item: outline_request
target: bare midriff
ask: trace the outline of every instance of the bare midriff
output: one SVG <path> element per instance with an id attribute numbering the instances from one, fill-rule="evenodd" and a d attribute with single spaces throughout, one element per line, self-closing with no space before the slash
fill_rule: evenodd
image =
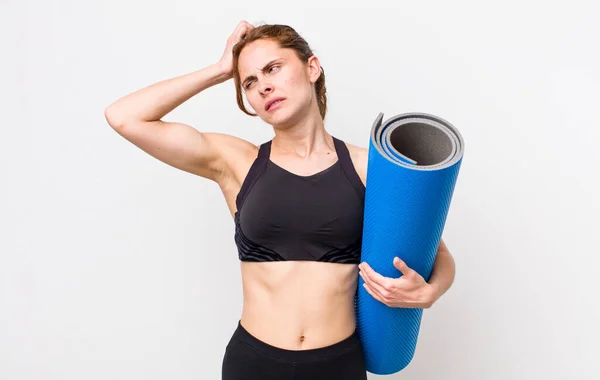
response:
<path id="1" fill-rule="evenodd" d="M 304 350 L 325 347 L 343 340 L 351 335 L 356 328 L 354 305 L 354 299 L 358 278 L 358 265 L 307 261 L 282 261 L 280 262 L 241 262 L 243 293 L 243 308 L 240 323 L 253 336 L 266 343 L 279 348 L 291 350 Z"/>

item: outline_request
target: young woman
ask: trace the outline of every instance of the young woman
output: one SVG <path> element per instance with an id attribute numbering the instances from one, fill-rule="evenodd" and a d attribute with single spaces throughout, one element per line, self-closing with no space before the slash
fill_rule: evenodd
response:
<path id="1" fill-rule="evenodd" d="M 326 94 L 324 71 L 305 40 L 290 27 L 283 25 L 264 25 L 255 27 L 242 20 L 228 39 L 224 54 L 218 62 L 195 72 L 157 83 L 120 99 L 105 109 L 106 119 L 116 132 L 152 156 L 174 167 L 214 181 L 220 186 L 235 223 L 235 240 L 241 265 L 244 298 L 242 315 L 226 349 L 222 365 L 223 380 L 282 379 L 366 379 L 363 351 L 356 332 L 354 305 L 359 269 L 369 294 L 390 307 L 429 307 L 453 284 L 454 260 L 441 240 L 429 283 L 399 260 L 392 263 L 404 274 L 399 278 L 385 278 L 360 261 L 361 238 L 368 149 L 344 143 L 325 130 Z M 201 132 L 187 125 L 161 121 L 162 117 L 197 93 L 232 78 L 235 82 L 238 105 L 243 112 L 259 117 L 273 128 L 274 138 L 258 146 L 237 137 L 220 133 Z M 243 94 L 256 114 L 251 113 L 244 107 Z"/>

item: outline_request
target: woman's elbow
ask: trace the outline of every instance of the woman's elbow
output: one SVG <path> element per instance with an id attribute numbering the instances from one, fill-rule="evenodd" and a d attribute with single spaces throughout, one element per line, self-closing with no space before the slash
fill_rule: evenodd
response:
<path id="1" fill-rule="evenodd" d="M 105 108 L 104 112 L 104 116 L 109 125 L 114 129 L 120 129 L 124 127 L 125 123 L 125 119 L 122 114 L 118 112 L 112 104 Z"/>

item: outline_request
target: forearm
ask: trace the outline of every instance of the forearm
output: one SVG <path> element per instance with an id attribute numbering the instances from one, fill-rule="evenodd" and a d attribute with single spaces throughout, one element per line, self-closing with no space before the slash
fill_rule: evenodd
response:
<path id="1" fill-rule="evenodd" d="M 213 64 L 194 72 L 159 82 L 125 96 L 116 101 L 106 109 L 106 114 L 110 116 L 114 124 L 123 124 L 130 120 L 141 121 L 153 121 L 158 120 L 189 99 L 204 90 L 212 86 L 223 82 L 230 78 L 219 65 Z"/>
<path id="2" fill-rule="evenodd" d="M 450 287 L 454 281 L 455 273 L 455 263 L 453 257 L 447 248 L 442 243 L 437 253 L 433 268 L 428 282 L 432 287 L 434 300 L 439 299 Z"/>

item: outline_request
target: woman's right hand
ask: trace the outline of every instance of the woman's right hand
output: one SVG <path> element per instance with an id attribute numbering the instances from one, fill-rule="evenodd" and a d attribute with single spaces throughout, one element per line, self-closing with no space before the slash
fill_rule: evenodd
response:
<path id="1" fill-rule="evenodd" d="M 236 26 L 233 32 L 228 38 L 225 50 L 222 56 L 217 63 L 222 69 L 224 71 L 228 78 L 231 78 L 233 73 L 232 50 L 235 44 L 237 44 L 245 35 L 249 31 L 254 28 L 254 26 L 243 20 Z"/>

